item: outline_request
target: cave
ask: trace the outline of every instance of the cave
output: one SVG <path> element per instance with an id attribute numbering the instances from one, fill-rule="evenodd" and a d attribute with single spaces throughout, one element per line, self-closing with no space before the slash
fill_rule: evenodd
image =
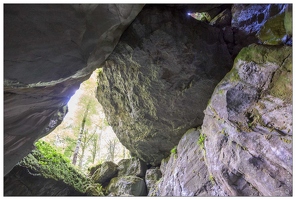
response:
<path id="1" fill-rule="evenodd" d="M 291 4 L 125 4 L 4 4 L 4 189 L 4 196 L 59 196 L 78 195 L 99 196 L 103 195 L 116 196 L 292 196 L 292 8 Z M 58 182 L 38 175 L 38 171 L 22 167 L 17 164 L 35 149 L 35 142 L 52 132 L 63 120 L 68 111 L 67 103 L 83 81 L 87 80 L 96 69 L 100 71 L 97 76 L 96 97 L 103 107 L 108 121 L 122 145 L 130 151 L 132 157 L 116 164 L 107 162 L 93 169 L 92 176 L 104 169 L 108 171 L 100 176 L 100 184 L 92 187 L 104 187 L 105 194 L 99 194 L 92 188 L 80 193 L 62 181 Z M 27 185 L 12 185 L 22 180 L 28 181 Z"/>

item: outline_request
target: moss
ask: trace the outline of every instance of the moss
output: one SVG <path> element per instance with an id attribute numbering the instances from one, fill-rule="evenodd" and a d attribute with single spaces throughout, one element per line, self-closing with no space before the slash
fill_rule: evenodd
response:
<path id="1" fill-rule="evenodd" d="M 171 152 L 170 150 L 171 154 L 177 154 L 177 146 L 175 146 L 172 150 L 171 148 Z"/>
<path id="2" fill-rule="evenodd" d="M 292 142 L 292 140 L 282 137 L 280 139 L 284 142 L 288 144 L 291 144 Z"/>
<path id="3" fill-rule="evenodd" d="M 273 77 L 272 81 L 270 85 L 270 94 L 287 102 L 290 103 L 292 102 L 292 59 L 290 55 L 285 61 L 283 67 L 279 68 L 275 73 Z"/>
<path id="4" fill-rule="evenodd" d="M 210 173 L 209 178 L 210 182 L 213 184 L 215 184 L 215 179 L 213 175 L 211 174 Z"/>
<path id="5" fill-rule="evenodd" d="M 282 40 L 286 34 L 286 31 L 284 23 L 285 13 L 282 13 L 271 18 L 267 21 L 259 32 L 257 36 L 264 44 L 273 45 L 278 45 L 282 43 Z"/>
<path id="6" fill-rule="evenodd" d="M 94 191 L 93 195 L 103 196 L 103 194 L 101 186 L 97 184 L 95 186 L 94 182 L 76 169 L 74 167 L 70 162 L 70 160 L 65 157 L 47 143 L 43 141 L 39 141 L 35 143 L 36 149 L 32 151 L 32 152 L 17 164 L 19 165 L 38 172 L 38 173 L 46 178 L 50 178 L 58 181 L 60 180 L 69 185 L 73 187 L 78 191 L 84 193 L 88 193 L 87 188 L 92 187 Z"/>
<path id="7" fill-rule="evenodd" d="M 206 138 L 206 135 L 204 134 L 200 134 L 200 136 L 197 142 L 198 145 L 203 149 L 204 149 L 204 142 Z"/>

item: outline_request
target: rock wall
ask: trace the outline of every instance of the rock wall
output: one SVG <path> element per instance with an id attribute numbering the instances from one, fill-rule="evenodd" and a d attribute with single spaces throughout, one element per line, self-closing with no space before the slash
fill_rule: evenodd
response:
<path id="1" fill-rule="evenodd" d="M 37 5 L 31 4 L 4 4 L 4 11 L 4 164 L 4 174 L 8 173 L 16 163 L 28 154 L 33 147 L 33 142 L 52 131 L 62 120 L 67 111 L 66 103 L 78 88 L 80 83 L 88 78 L 94 69 L 102 63 L 112 51 L 124 30 L 144 6 L 128 4 L 121 5 L 105 4 L 80 5 L 60 4 L 41 4 Z"/>
<path id="2" fill-rule="evenodd" d="M 219 84 L 216 88 L 205 112 L 204 122 L 202 128 L 202 133 L 206 135 L 205 147 L 207 164 L 209 171 L 226 192 L 229 196 L 248 195 L 254 191 L 258 191 L 258 195 L 263 196 L 288 196 L 292 195 L 292 48 L 287 46 L 279 47 L 252 45 L 240 52 L 236 59 L 233 69 Z"/>
<path id="3" fill-rule="evenodd" d="M 200 131 L 190 130 L 183 137 L 177 146 L 176 153 L 171 155 L 167 160 L 163 160 L 161 166 L 163 177 L 157 185 L 154 196 L 292 196 L 292 190 L 292 93 L 292 48 L 288 46 L 263 46 L 254 44 L 242 50 L 237 57 L 233 68 L 217 86 L 205 111 L 205 117 Z"/>
<path id="4" fill-rule="evenodd" d="M 160 164 L 161 159 L 167 157 L 170 151 L 178 142 L 187 129 L 201 125 L 204 115 L 203 111 L 216 85 L 230 69 L 232 65 L 231 57 L 223 40 L 223 34 L 219 29 L 188 17 L 186 13 L 181 12 L 173 7 L 160 5 L 154 6 L 150 5 L 144 8 L 125 32 L 117 46 L 102 66 L 102 71 L 98 77 L 97 98 L 102 105 L 108 120 L 120 141 L 124 145 L 136 156 L 144 161 L 153 165 Z"/>

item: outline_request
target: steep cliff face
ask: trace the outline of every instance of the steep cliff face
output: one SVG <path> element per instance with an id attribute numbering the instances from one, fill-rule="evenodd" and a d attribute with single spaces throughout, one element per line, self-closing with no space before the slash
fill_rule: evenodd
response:
<path id="1" fill-rule="evenodd" d="M 223 40 L 222 32 L 218 29 L 207 24 L 197 21 L 172 7 L 158 5 L 145 7 L 125 32 L 117 46 L 105 62 L 98 78 L 97 98 L 103 106 L 108 120 L 122 144 L 126 146 L 133 154 L 145 161 L 154 165 L 160 164 L 161 159 L 168 156 L 170 151 L 178 142 L 187 129 L 201 125 L 204 116 L 203 112 L 215 86 L 224 76 L 232 66 L 231 57 Z"/>
<path id="2" fill-rule="evenodd" d="M 47 5 L 43 4 L 37 5 L 13 5 L 5 4 L 4 9 L 4 156 L 4 175 L 21 159 L 29 153 L 35 140 L 47 134 L 60 124 L 67 111 L 66 103 L 78 88 L 80 83 L 88 78 L 94 69 L 104 61 L 112 51 L 124 30 L 140 11 L 144 5 L 114 5 L 110 4 L 94 5 L 72 5 L 68 4 L 62 5 Z"/>

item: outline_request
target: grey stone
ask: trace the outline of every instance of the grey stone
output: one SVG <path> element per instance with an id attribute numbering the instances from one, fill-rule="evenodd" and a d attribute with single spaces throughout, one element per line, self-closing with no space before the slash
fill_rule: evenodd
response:
<path id="1" fill-rule="evenodd" d="M 186 130 L 201 125 L 204 116 L 203 112 L 215 86 L 224 76 L 232 66 L 232 60 L 223 39 L 222 33 L 219 29 L 192 19 L 188 20 L 187 16 L 177 10 L 167 6 L 158 5 L 145 7 L 125 32 L 117 46 L 113 52 L 102 66 L 102 72 L 98 77 L 97 98 L 104 108 L 107 119 L 122 144 L 142 160 L 155 166 L 160 164 L 161 160 L 169 155 L 169 151 L 176 145 Z"/>
<path id="2" fill-rule="evenodd" d="M 146 164 L 144 162 L 137 158 L 132 158 L 130 159 L 124 159 L 120 161 L 119 160 L 118 167 L 118 176 L 128 176 L 133 175 L 131 176 L 145 177 L 145 175 L 147 168 Z"/>
<path id="3" fill-rule="evenodd" d="M 116 177 L 118 173 L 118 169 L 117 168 L 118 166 L 114 163 L 110 161 L 107 161 L 98 166 L 97 170 L 96 170 L 92 176 L 92 180 L 93 179 L 95 183 L 99 183 L 103 185 L 103 186 L 109 183 L 109 182 L 112 178 Z"/>
<path id="4" fill-rule="evenodd" d="M 35 141 L 51 132 L 54 128 L 60 124 L 67 111 L 66 104 L 78 88 L 81 82 L 89 78 L 93 70 L 105 60 L 112 51 L 124 30 L 142 9 L 143 5 L 121 4 L 78 4 L 74 5 L 68 4 L 4 4 L 4 11 L 4 96 L 4 174 L 8 173 L 16 163 L 28 154 L 32 148 Z"/>
<path id="5" fill-rule="evenodd" d="M 136 176 L 122 176 L 120 177 L 116 177 L 112 179 L 107 187 L 107 190 L 109 194 L 110 192 L 110 196 L 131 196 L 129 195 L 136 196 L 146 196 L 147 194 L 147 192 L 145 182 L 143 179 Z"/>
<path id="6" fill-rule="evenodd" d="M 200 135 L 200 131 L 195 129 L 189 129 L 184 135 L 180 141 L 177 147 L 177 153 L 170 156 L 168 161 L 162 171 L 163 176 L 157 184 L 157 189 L 153 188 L 153 193 L 148 195 L 155 196 L 227 196 L 220 187 L 220 186 L 216 184 L 214 180 L 209 173 L 205 162 L 204 153 L 202 146 L 198 144 L 198 142 Z"/>
<path id="7" fill-rule="evenodd" d="M 202 134 L 206 135 L 205 145 L 206 159 L 206 163 L 209 171 L 226 194 L 230 196 L 292 196 L 292 95 L 292 48 L 288 46 L 277 47 L 256 45 L 254 44 L 242 50 L 236 58 L 233 69 L 227 75 L 218 85 L 215 90 L 205 112 L 205 116 L 202 128 Z"/>
<path id="8" fill-rule="evenodd" d="M 159 168 L 157 166 L 156 168 L 148 169 L 146 172 L 145 178 L 145 182 L 147 187 L 148 193 L 148 197 L 149 195 L 149 194 L 153 192 L 153 186 L 154 188 L 157 182 L 162 176 L 162 174 Z"/>

